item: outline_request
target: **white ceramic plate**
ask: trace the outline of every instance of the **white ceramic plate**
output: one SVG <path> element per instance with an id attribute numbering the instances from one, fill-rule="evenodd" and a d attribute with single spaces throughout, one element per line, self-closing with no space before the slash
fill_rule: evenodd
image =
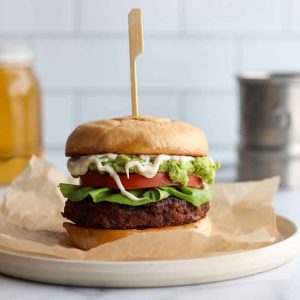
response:
<path id="1" fill-rule="evenodd" d="M 264 271 L 277 267 L 285 263 L 294 257 L 300 249 L 300 236 L 298 226 L 290 220 L 281 216 L 277 216 L 278 227 L 284 239 L 279 243 L 259 249 L 224 255 L 194 259 L 154 261 L 131 261 L 123 262 L 89 261 L 67 260 L 25 255 L 6 251 L 0 249 L 0 272 L 12 276 L 25 279 L 43 282 L 59 284 L 83 286 L 112 287 L 146 287 L 179 285 L 203 283 L 232 279 L 258 273 Z"/>

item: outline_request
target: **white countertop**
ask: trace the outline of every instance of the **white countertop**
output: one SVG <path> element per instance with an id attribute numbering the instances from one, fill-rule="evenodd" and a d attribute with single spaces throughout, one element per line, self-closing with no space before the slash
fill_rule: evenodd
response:
<path id="1" fill-rule="evenodd" d="M 250 299 L 278 300 L 291 299 L 299 299 L 300 291 L 300 254 L 296 259 L 281 267 L 267 272 L 243 278 L 216 283 L 188 286 L 160 288 L 134 289 L 91 288 L 86 288 L 62 286 L 58 286 L 24 281 L 0 275 L 0 299 L 54 299 L 73 299 L 71 300 L 95 299 L 181 299 L 211 299 L 215 300 L 222 299 L 241 299 L 245 300 Z M 300 190 L 289 191 L 281 190 L 276 196 L 274 201 L 277 213 L 286 216 L 299 223 L 300 223 Z"/>

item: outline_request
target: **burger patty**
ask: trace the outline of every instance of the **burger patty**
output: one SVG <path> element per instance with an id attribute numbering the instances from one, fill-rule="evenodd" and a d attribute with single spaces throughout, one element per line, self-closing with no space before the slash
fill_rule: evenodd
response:
<path id="1" fill-rule="evenodd" d="M 171 196 L 160 201 L 139 206 L 131 206 L 107 202 L 94 203 L 90 197 L 78 202 L 73 202 L 67 199 L 62 215 L 76 224 L 80 226 L 86 227 L 108 229 L 134 229 L 157 228 L 168 226 L 175 226 L 187 224 L 195 222 L 205 217 L 209 209 L 209 203 L 205 203 L 198 207 L 192 205 L 184 200 Z"/>

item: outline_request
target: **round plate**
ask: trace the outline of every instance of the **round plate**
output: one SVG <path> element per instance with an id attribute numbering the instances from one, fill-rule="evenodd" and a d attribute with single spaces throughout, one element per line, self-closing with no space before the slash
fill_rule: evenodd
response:
<path id="1" fill-rule="evenodd" d="M 282 241 L 278 243 L 258 249 L 223 255 L 193 259 L 153 261 L 124 261 L 120 262 L 102 261 L 90 261 L 68 260 L 37 256 L 31 256 L 3 250 L 0 250 L 0 272 L 12 276 L 25 279 L 43 282 L 68 285 L 106 287 L 148 287 L 178 285 L 204 283 L 232 279 L 258 273 L 264 271 L 277 267 L 285 263 L 294 257 L 300 249 L 300 236 L 298 226 L 290 220 L 281 216 L 277 216 L 277 221 L 279 230 L 283 237 Z"/>

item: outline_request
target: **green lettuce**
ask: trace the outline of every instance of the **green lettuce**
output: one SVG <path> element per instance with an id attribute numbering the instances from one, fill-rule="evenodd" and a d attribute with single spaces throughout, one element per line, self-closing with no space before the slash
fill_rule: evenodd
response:
<path id="1" fill-rule="evenodd" d="M 93 202 L 98 203 L 104 201 L 133 206 L 138 206 L 162 200 L 170 196 L 175 196 L 188 202 L 195 206 L 199 206 L 209 201 L 212 197 L 212 190 L 204 190 L 182 186 L 178 187 L 161 187 L 149 189 L 145 189 L 129 190 L 133 195 L 141 199 L 137 201 L 129 199 L 129 198 L 121 194 L 119 190 L 107 188 L 107 187 L 100 188 L 84 187 L 79 185 L 75 185 L 63 183 L 60 183 L 59 188 L 64 197 L 74 202 L 78 202 L 83 200 L 89 196 L 92 198 Z"/>

